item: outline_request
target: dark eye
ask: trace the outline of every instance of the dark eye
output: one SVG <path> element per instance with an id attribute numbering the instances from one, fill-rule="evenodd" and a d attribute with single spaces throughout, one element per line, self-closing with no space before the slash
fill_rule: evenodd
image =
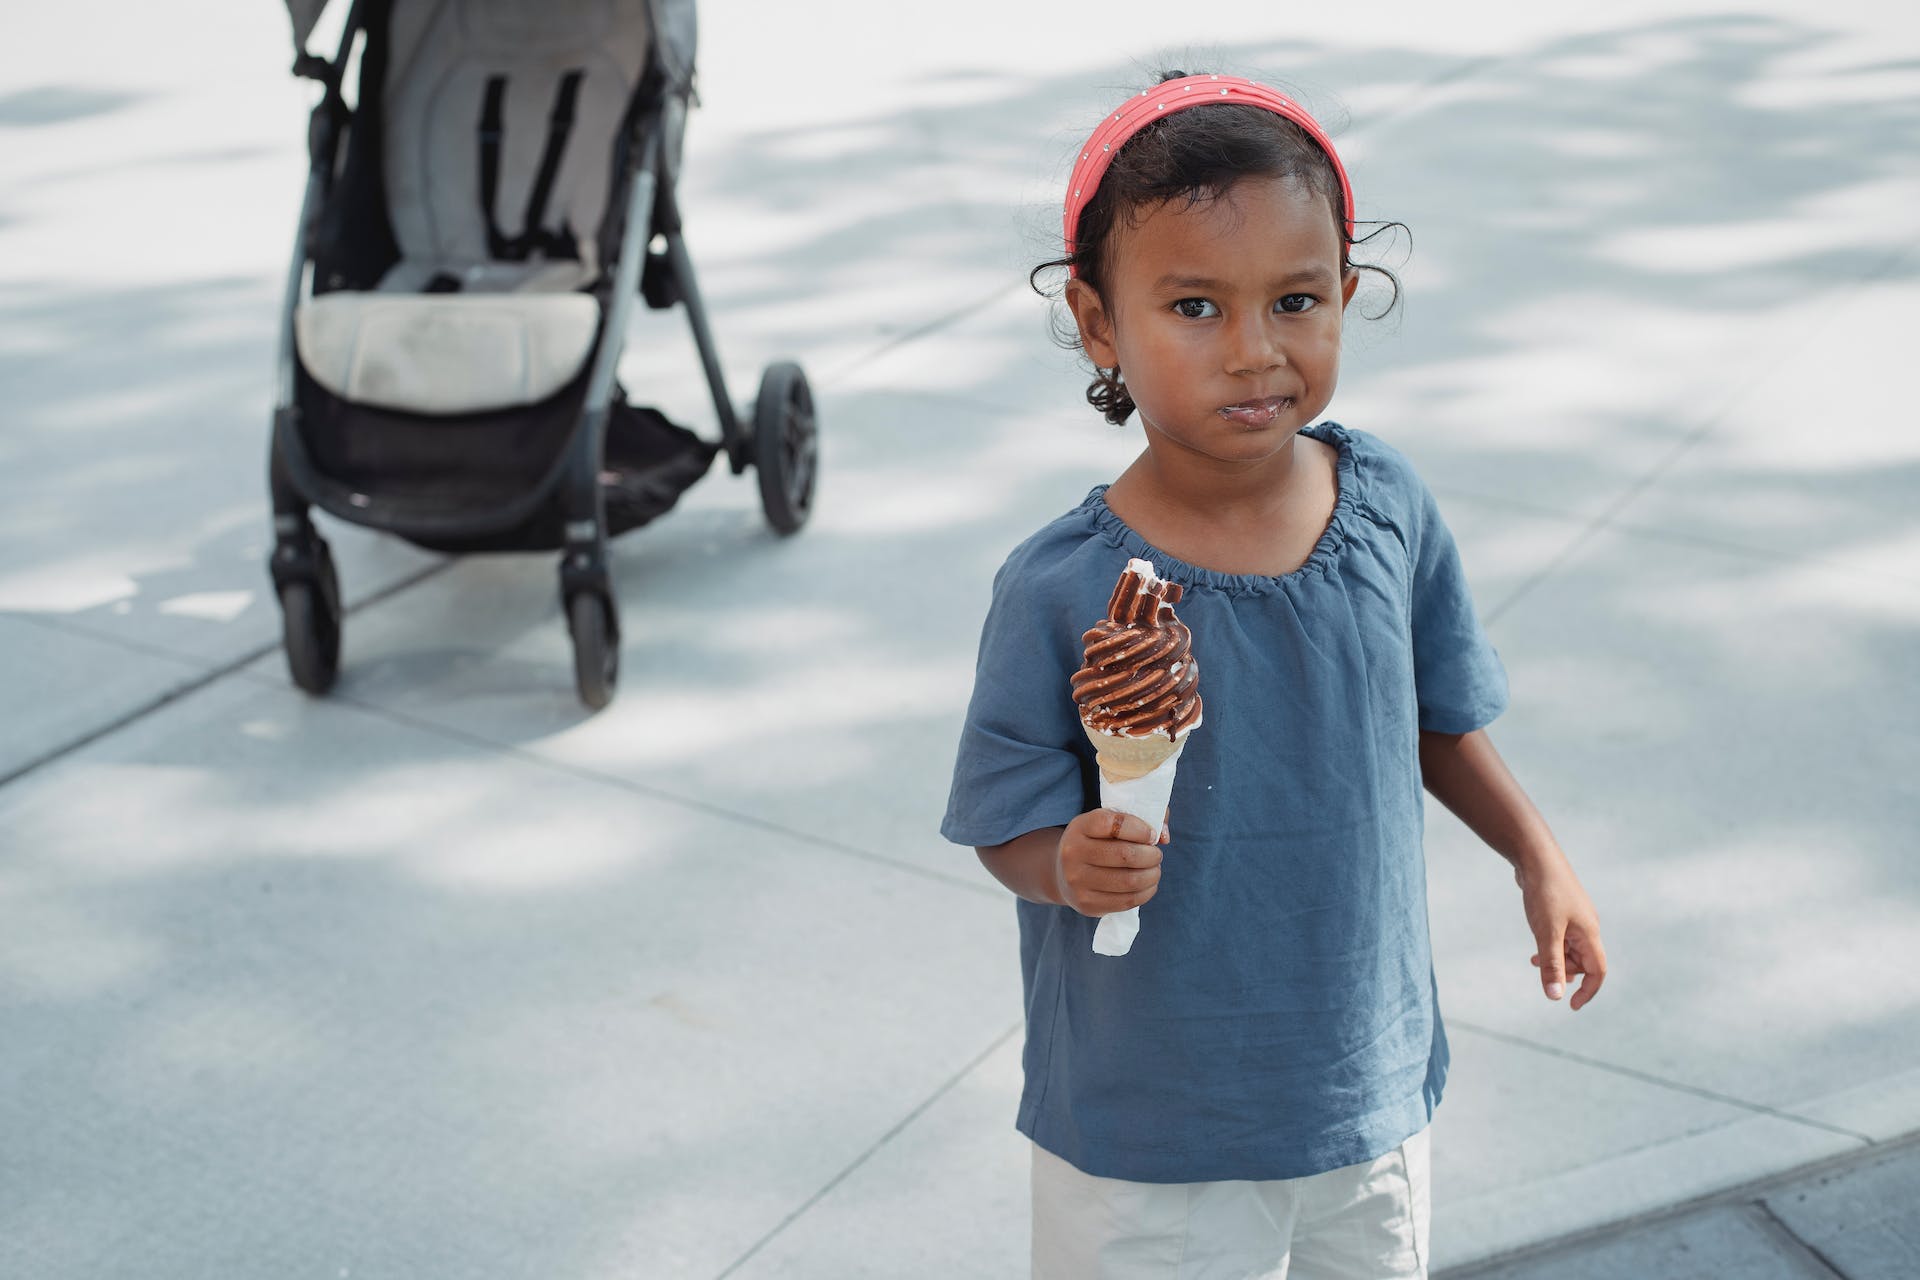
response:
<path id="1" fill-rule="evenodd" d="M 1317 305 L 1318 300 L 1311 295 L 1303 294 L 1289 294 L 1280 298 L 1276 305 L 1280 311 L 1291 313 L 1300 313 L 1310 310 Z"/>
<path id="2" fill-rule="evenodd" d="M 1186 298 L 1173 303 L 1173 309 L 1185 318 L 1194 319 L 1208 318 L 1211 314 L 1217 314 L 1217 309 L 1212 302 L 1202 298 Z"/>

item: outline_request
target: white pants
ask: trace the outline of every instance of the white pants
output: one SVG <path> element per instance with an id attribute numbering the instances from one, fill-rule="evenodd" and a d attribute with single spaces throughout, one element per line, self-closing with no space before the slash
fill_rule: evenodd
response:
<path id="1" fill-rule="evenodd" d="M 1033 1230 L 1032 1275 L 1042 1280 L 1425 1280 L 1429 1253 L 1430 1155 L 1428 1133 L 1423 1131 L 1375 1161 L 1297 1179 L 1170 1184 L 1141 1183 L 1091 1176 L 1035 1144 L 1032 1171 Z"/>

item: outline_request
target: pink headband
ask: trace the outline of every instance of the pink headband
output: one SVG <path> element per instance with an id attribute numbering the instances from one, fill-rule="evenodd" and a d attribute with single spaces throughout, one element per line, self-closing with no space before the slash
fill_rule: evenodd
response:
<path id="1" fill-rule="evenodd" d="M 1184 109 L 1211 104 L 1243 104 L 1261 106 L 1300 126 L 1328 157 L 1340 184 L 1345 212 L 1345 232 L 1350 241 L 1354 236 L 1354 200 L 1348 176 L 1330 140 L 1307 111 L 1281 92 L 1239 76 L 1196 75 L 1164 82 L 1131 98 L 1097 126 L 1073 168 L 1064 211 L 1064 239 L 1069 256 L 1075 251 L 1077 226 L 1085 206 L 1093 199 L 1102 177 L 1125 142 L 1153 120 Z"/>

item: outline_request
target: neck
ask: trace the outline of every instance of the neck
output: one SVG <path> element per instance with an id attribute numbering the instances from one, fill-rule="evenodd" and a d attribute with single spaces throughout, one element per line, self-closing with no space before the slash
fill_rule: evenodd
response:
<path id="1" fill-rule="evenodd" d="M 1210 457 L 1162 440 L 1156 440 L 1150 427 L 1148 446 L 1111 487 L 1125 501 L 1153 506 L 1172 514 L 1232 520 L 1267 517 L 1286 505 L 1298 468 L 1297 438 L 1290 436 L 1284 447 L 1255 462 L 1234 462 Z"/>

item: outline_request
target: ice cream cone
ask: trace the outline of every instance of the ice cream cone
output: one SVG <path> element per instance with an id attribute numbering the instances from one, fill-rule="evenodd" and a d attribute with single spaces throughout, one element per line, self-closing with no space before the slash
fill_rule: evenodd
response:
<path id="1" fill-rule="evenodd" d="M 1176 755 L 1184 743 L 1158 733 L 1135 738 L 1104 732 L 1083 724 L 1083 728 L 1096 751 L 1096 760 L 1103 779 L 1109 782 L 1125 782 L 1145 776 Z"/>
<path id="2" fill-rule="evenodd" d="M 1183 597 L 1182 585 L 1160 579 L 1149 561 L 1130 558 L 1109 599 L 1106 617 L 1083 635 L 1083 665 L 1071 678 L 1073 697 L 1084 731 L 1095 749 L 1102 809 L 1139 818 L 1156 837 L 1168 810 L 1179 757 L 1189 733 L 1200 724 L 1202 709 L 1190 632 L 1174 615 L 1173 606 Z M 1101 916 L 1091 945 L 1096 954 L 1127 956 L 1140 928 L 1139 907 Z"/>
<path id="3" fill-rule="evenodd" d="M 1173 739 L 1161 734 L 1130 738 L 1086 730 L 1094 743 L 1101 774 L 1099 789 L 1102 808 L 1140 818 L 1156 836 L 1166 815 L 1185 737 Z M 1138 907 L 1100 917 L 1092 946 L 1097 954 L 1116 957 L 1128 954 L 1140 928 Z"/>

